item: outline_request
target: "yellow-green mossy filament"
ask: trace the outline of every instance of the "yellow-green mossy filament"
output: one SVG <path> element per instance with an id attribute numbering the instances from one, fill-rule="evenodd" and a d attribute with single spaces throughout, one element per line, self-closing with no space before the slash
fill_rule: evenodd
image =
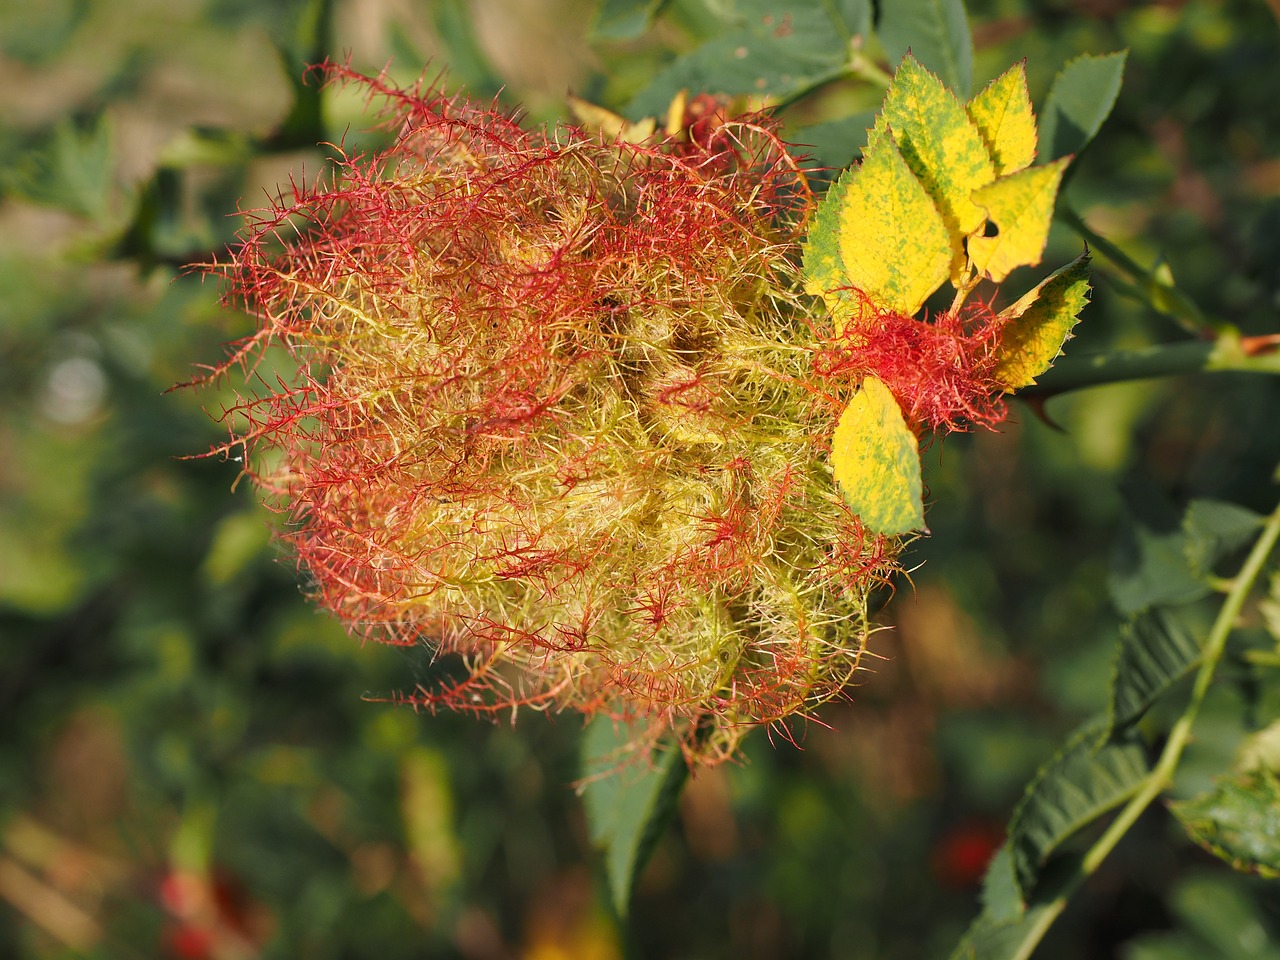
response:
<path id="1" fill-rule="evenodd" d="M 230 411 L 234 445 L 248 447 L 250 468 L 288 518 L 283 528 L 322 603 L 362 635 L 393 642 L 426 642 L 466 664 L 455 682 L 419 689 L 406 697 L 424 706 L 490 712 L 522 706 L 572 708 L 646 721 L 653 737 L 673 729 L 691 757 L 710 763 L 731 755 L 743 731 L 808 709 L 839 691 L 857 669 L 867 636 L 866 595 L 892 572 L 898 542 L 866 533 L 834 487 L 827 461 L 833 425 L 845 401 L 813 368 L 819 344 L 797 276 L 797 240 L 811 205 L 803 179 L 766 123 L 755 117 L 700 125 L 698 135 L 630 146 L 572 128 L 530 133 L 496 111 L 426 92 L 407 92 L 331 67 L 386 99 L 397 142 L 380 156 L 342 159 L 330 180 L 259 214 L 223 271 L 231 280 L 233 298 L 262 320 L 237 360 L 275 344 L 289 349 L 297 374 Z"/>

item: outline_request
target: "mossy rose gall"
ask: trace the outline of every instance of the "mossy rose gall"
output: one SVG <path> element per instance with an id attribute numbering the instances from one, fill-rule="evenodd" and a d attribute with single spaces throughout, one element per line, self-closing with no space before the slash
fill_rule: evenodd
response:
<path id="1" fill-rule="evenodd" d="M 857 671 L 868 634 L 867 595 L 892 574 L 899 541 L 867 532 L 833 485 L 827 457 L 833 425 L 856 382 L 820 369 L 833 338 L 814 321 L 798 276 L 798 244 L 812 205 L 806 181 L 765 118 L 714 116 L 636 145 L 570 126 L 530 132 L 496 109 L 327 67 L 330 79 L 361 84 L 384 104 L 395 142 L 381 154 L 341 157 L 328 178 L 252 215 L 241 243 L 213 270 L 229 279 L 229 300 L 261 321 L 221 370 L 250 363 L 271 345 L 288 350 L 294 373 L 226 411 L 233 436 L 222 450 L 245 455 L 246 468 L 285 516 L 281 528 L 322 603 L 361 636 L 402 644 L 426 643 L 463 666 L 448 680 L 403 695 L 415 704 L 484 713 L 521 708 L 570 708 L 640 721 L 652 739 L 673 730 L 692 759 L 711 763 L 729 756 L 747 728 L 809 710 L 841 689 Z"/>

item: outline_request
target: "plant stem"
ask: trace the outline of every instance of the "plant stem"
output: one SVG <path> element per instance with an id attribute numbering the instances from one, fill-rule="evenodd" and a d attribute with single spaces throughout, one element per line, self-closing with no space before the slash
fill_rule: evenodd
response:
<path id="1" fill-rule="evenodd" d="M 1226 330 L 1212 340 L 1187 341 L 1129 350 L 1121 350 L 1062 358 L 1033 385 L 1020 391 L 1018 395 L 1025 398 L 1046 397 L 1091 386 L 1181 374 L 1236 371 L 1247 372 L 1280 373 L 1280 344 L 1276 336 L 1240 337 L 1234 330 Z"/>
<path id="2" fill-rule="evenodd" d="M 1186 709 L 1174 724 L 1157 761 L 1138 789 L 1102 835 L 1085 854 L 1072 881 L 1050 902 L 1045 904 L 1032 932 L 1026 939 L 1017 956 L 1018 960 L 1025 960 L 1084 880 L 1093 874 L 1149 805 L 1169 787 L 1232 630 L 1247 598 L 1261 573 L 1280 536 L 1280 505 L 1268 518 L 1262 532 L 1235 578 L 1205 642 L 1200 664 Z"/>
<path id="3" fill-rule="evenodd" d="M 1050 395 L 1102 384 L 1206 371 L 1215 347 L 1213 342 L 1189 341 L 1145 348 L 1061 357 L 1035 384 L 1019 392 L 1019 396 L 1039 396 Z"/>

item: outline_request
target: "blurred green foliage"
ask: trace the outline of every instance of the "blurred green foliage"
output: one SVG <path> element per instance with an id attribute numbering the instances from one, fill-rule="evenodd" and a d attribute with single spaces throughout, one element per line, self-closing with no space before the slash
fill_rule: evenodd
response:
<path id="1" fill-rule="evenodd" d="M 945 956 L 976 910 L 980 872 L 1027 780 L 1081 716 L 1106 709 L 1106 677 L 1120 622 L 1107 581 L 1114 543 L 1122 559 L 1136 528 L 1127 507 L 1210 498 L 1266 512 L 1273 506 L 1280 388 L 1271 378 L 1226 374 L 1098 387 L 1049 401 L 1046 416 L 1024 406 L 1001 433 L 954 437 L 926 452 L 932 537 L 913 547 L 914 572 L 883 612 L 877 664 L 851 696 L 796 732 L 803 750 L 759 732 L 742 765 L 698 774 L 637 887 L 629 936 L 612 924 L 575 794 L 578 718 L 521 716 L 516 726 L 416 714 L 383 702 L 436 670 L 427 649 L 361 648 L 305 601 L 296 569 L 269 541 L 270 518 L 229 461 L 188 458 L 224 438 L 214 419 L 235 385 L 167 392 L 250 328 L 188 264 L 212 258 L 235 234 L 235 210 L 320 167 L 326 143 L 362 144 L 363 104 L 302 85 L 302 64 L 327 54 L 407 80 L 452 66 L 445 80 L 555 118 L 567 87 L 623 112 L 672 64 L 736 28 L 711 0 L 607 6 L 593 33 L 587 0 L 459 3 L 48 0 L 0 7 L 0 528 L 0 952 L 15 957 L 585 957 L 916 958 Z M 1113 117 L 1075 166 L 1064 201 L 1136 263 L 1164 269 L 1211 323 L 1272 334 L 1280 304 L 1280 27 L 1264 3 L 973 0 L 976 84 L 1025 56 L 1035 103 L 1044 104 L 1053 75 L 1077 54 L 1131 51 Z M 1157 809 L 1143 819 L 1037 955 L 1157 958 L 1275 955 L 1280 905 L 1275 886 L 1220 871 Z M 1229 664 L 1234 682 L 1210 699 L 1178 795 L 1204 791 L 1243 736 L 1280 716 L 1280 696 L 1240 648 Z M 833 166 L 849 162 L 881 91 L 851 77 L 787 104 L 786 132 Z M 1179 322 L 1147 303 L 1099 256 L 1094 299 L 1070 353 L 1185 338 Z M 1070 261 L 1082 242 L 1056 229 L 1046 263 Z"/>

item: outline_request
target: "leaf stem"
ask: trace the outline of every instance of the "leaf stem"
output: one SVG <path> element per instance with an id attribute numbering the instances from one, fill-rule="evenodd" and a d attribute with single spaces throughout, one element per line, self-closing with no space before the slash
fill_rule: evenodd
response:
<path id="1" fill-rule="evenodd" d="M 1245 652 L 1243 656 L 1246 661 L 1256 666 L 1273 669 L 1280 668 L 1280 652 L 1255 650 Z"/>
<path id="2" fill-rule="evenodd" d="M 894 77 L 880 67 L 857 46 L 854 46 L 847 65 L 848 73 L 879 87 L 887 89 Z"/>
<path id="3" fill-rule="evenodd" d="M 1130 280 L 1127 290 L 1159 313 L 1169 317 L 1187 331 L 1198 334 L 1215 328 L 1196 303 L 1175 287 L 1172 275 L 1165 264 L 1159 262 L 1154 268 L 1144 268 L 1115 244 L 1090 228 L 1078 213 L 1064 205 L 1058 208 L 1057 215 L 1087 242 L 1091 250 L 1099 253 Z"/>
<path id="4" fill-rule="evenodd" d="M 1147 807 L 1169 787 L 1232 630 L 1247 599 L 1280 537 L 1280 505 L 1268 518 L 1262 532 L 1234 580 L 1205 642 L 1200 664 L 1186 708 L 1173 726 L 1157 761 L 1136 792 L 1082 859 L 1072 880 L 1053 900 L 1043 906 L 1043 910 L 1016 956 L 1020 960 L 1027 958 L 1078 887 L 1095 872 Z"/>

